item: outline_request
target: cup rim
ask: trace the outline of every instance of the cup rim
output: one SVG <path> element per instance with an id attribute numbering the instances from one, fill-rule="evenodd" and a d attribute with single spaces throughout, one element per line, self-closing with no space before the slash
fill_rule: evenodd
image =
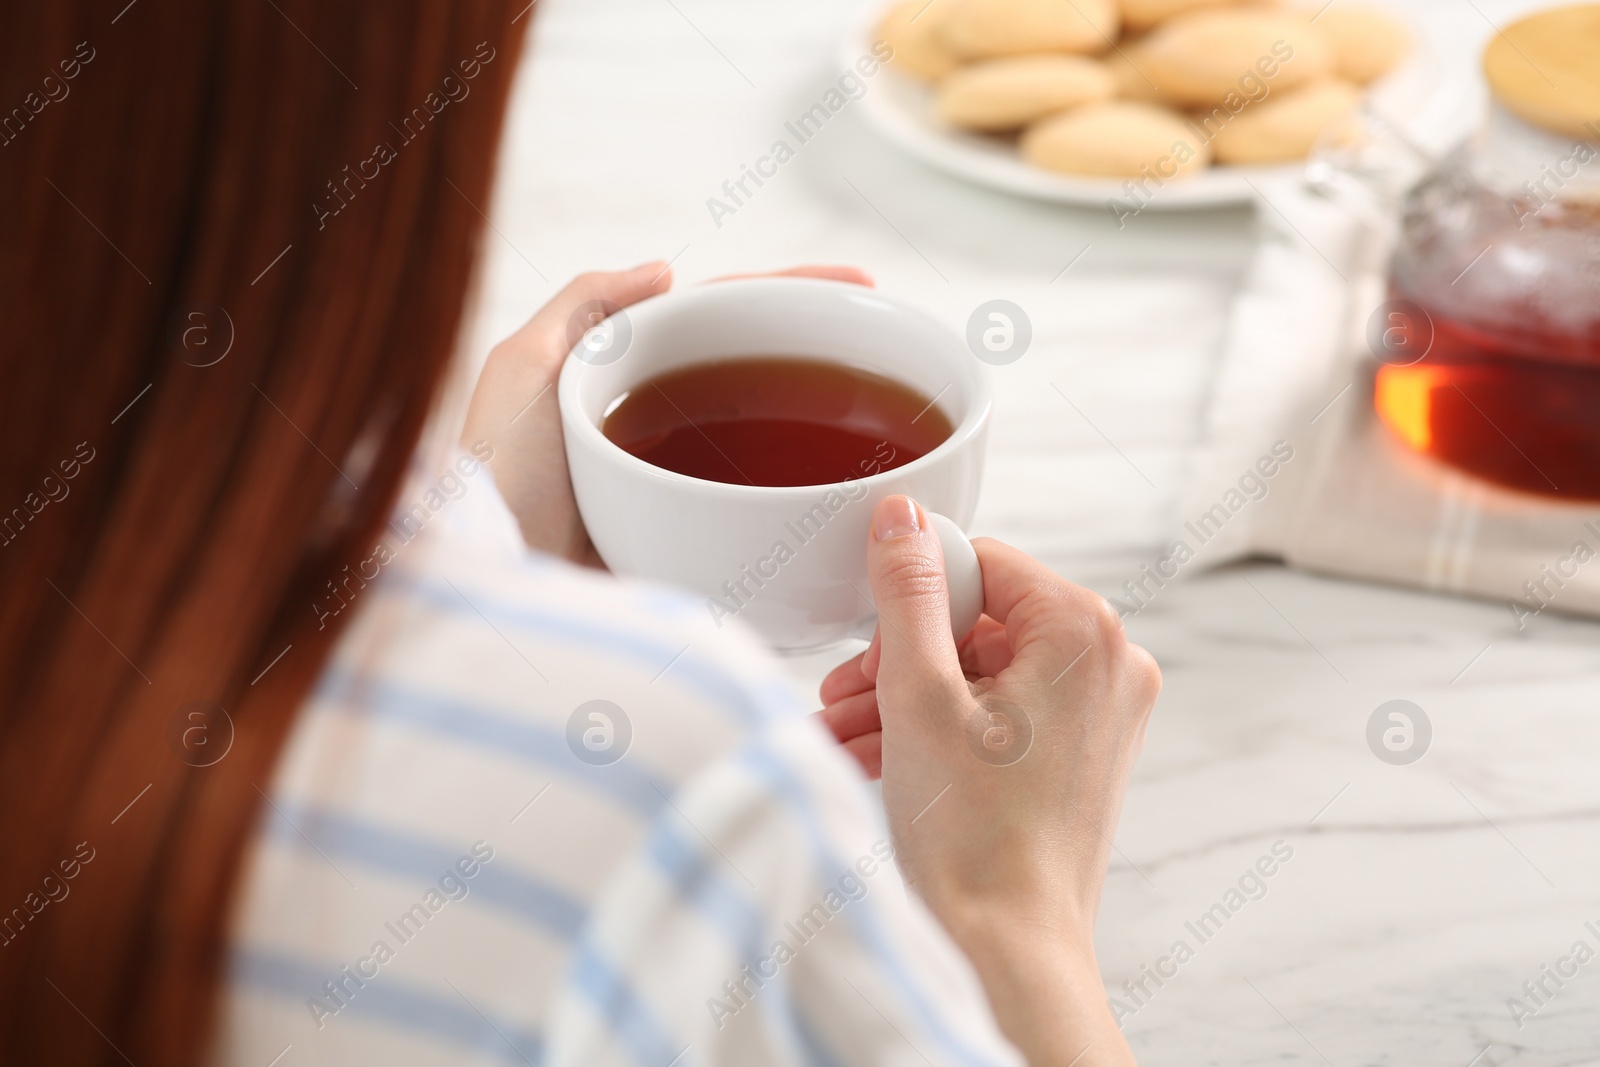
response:
<path id="1" fill-rule="evenodd" d="M 903 477 L 931 468 L 978 435 L 987 423 L 993 404 L 989 381 L 979 367 L 970 367 L 971 392 L 967 412 L 941 443 L 911 462 L 861 478 L 795 486 L 772 486 L 731 483 L 699 478 L 656 466 L 630 453 L 610 439 L 579 408 L 577 395 L 581 377 L 591 366 L 575 355 L 576 344 L 564 359 L 557 386 L 558 408 L 564 435 L 575 435 L 583 444 L 609 457 L 634 473 L 676 484 L 690 485 L 734 495 L 810 497 L 821 491 L 859 485 L 870 488 L 891 477 Z M 924 310 L 907 302 L 886 296 L 875 289 L 835 280 L 786 276 L 771 276 L 706 282 L 652 296 L 627 308 L 632 320 L 639 310 L 693 300 L 715 285 L 717 293 L 747 289 L 822 289 L 858 297 L 867 296 L 895 311 L 914 316 L 941 333 L 947 334 L 958 348 L 962 346 L 959 335 Z"/>

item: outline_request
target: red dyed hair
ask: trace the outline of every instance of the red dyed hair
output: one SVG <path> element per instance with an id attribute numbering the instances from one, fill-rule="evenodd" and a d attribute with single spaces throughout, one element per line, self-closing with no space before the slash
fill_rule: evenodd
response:
<path id="1" fill-rule="evenodd" d="M 240 865 L 283 742 L 340 629 L 320 627 L 311 604 L 343 565 L 370 555 L 455 340 L 522 30 L 524 2 L 318 4 L 303 0 L 240 4 L 58 0 L 8 5 L 0 18 L 0 130 L 0 730 L 0 1061 L 12 1064 L 195 1064 L 207 1053 Z M 225 708 L 235 733 L 226 758 L 206 767 L 179 743 L 193 701 Z"/>

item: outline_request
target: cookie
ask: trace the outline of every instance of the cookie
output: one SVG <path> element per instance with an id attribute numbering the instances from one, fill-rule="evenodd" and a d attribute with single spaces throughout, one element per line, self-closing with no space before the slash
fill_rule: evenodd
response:
<path id="1" fill-rule="evenodd" d="M 1124 37 L 1112 50 L 1100 58 L 1112 76 L 1114 85 L 1114 95 L 1118 98 L 1156 104 L 1164 103 L 1164 97 L 1144 72 L 1139 50 L 1142 38 Z"/>
<path id="2" fill-rule="evenodd" d="M 1179 14 L 1199 8 L 1230 5 L 1231 0 L 1120 0 L 1119 7 L 1123 25 L 1129 32 L 1143 32 Z"/>
<path id="3" fill-rule="evenodd" d="M 1215 132 L 1211 146 L 1217 162 L 1227 164 L 1254 165 L 1282 163 L 1306 158 L 1325 131 L 1356 110 L 1360 100 L 1360 90 L 1350 82 L 1328 78 L 1280 95 L 1275 94 L 1258 103 L 1252 103 Z"/>
<path id="4" fill-rule="evenodd" d="M 1550 131 L 1588 141 L 1596 140 L 1596 126 L 1600 126 L 1600 27 L 1600 7 L 1590 4 L 1539 11 L 1507 26 L 1488 43 L 1483 56 L 1483 70 L 1496 101 L 1522 119 Z"/>
<path id="5" fill-rule="evenodd" d="M 1148 104 L 1114 100 L 1089 104 L 1036 123 L 1025 132 L 1020 142 L 1021 155 L 1030 163 L 1054 171 L 1076 175 L 1137 178 L 1148 177 L 1165 181 L 1190 175 L 1206 166 L 1210 157 L 1209 147 L 1201 142 L 1177 114 Z"/>
<path id="6" fill-rule="evenodd" d="M 1035 120 L 1081 104 L 1109 98 L 1114 90 L 1112 75 L 1101 62 L 1081 56 L 1039 55 L 1001 58 L 981 62 L 956 70 L 939 85 L 938 108 L 943 119 L 955 126 L 979 131 L 1000 131 L 1018 128 Z"/>
<path id="7" fill-rule="evenodd" d="M 1313 14 L 1311 20 L 1333 49 L 1333 74 L 1355 84 L 1366 85 L 1393 69 L 1410 50 L 1411 36 L 1404 23 L 1396 16 L 1380 8 L 1350 0 L 1337 0 L 1318 14 Z"/>
<path id="8" fill-rule="evenodd" d="M 1139 48 L 1139 66 L 1170 104 L 1180 107 L 1208 106 L 1228 102 L 1230 97 L 1253 98 L 1261 95 L 1263 86 L 1270 93 L 1284 92 L 1312 82 L 1331 72 L 1334 53 L 1324 37 L 1301 15 L 1259 7 L 1233 9 L 1202 10 L 1176 16 L 1145 38 Z"/>
<path id="9" fill-rule="evenodd" d="M 950 7 L 950 0 L 903 0 L 888 11 L 877 26 L 876 35 L 893 50 L 889 63 L 895 70 L 922 81 L 937 81 L 956 68 L 960 60 L 943 43 L 939 33 L 939 26 Z"/>
<path id="10" fill-rule="evenodd" d="M 1117 37 L 1119 22 L 1117 10 L 1111 0 L 950 0 L 950 10 L 940 25 L 940 36 L 945 45 L 964 58 L 973 59 L 1034 53 L 1100 53 Z"/>

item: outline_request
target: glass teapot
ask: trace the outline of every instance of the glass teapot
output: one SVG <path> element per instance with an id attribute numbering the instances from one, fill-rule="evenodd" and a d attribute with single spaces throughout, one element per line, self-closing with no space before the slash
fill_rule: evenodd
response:
<path id="1" fill-rule="evenodd" d="M 1392 128 L 1377 132 L 1390 151 L 1386 168 L 1361 174 L 1360 151 L 1332 164 L 1346 176 L 1357 175 L 1399 220 L 1389 272 L 1389 298 L 1368 334 L 1378 365 L 1372 401 L 1383 424 L 1406 446 L 1480 478 L 1511 489 L 1574 500 L 1600 500 L 1600 4 L 1544 11 L 1509 27 L 1488 46 L 1483 63 L 1494 101 L 1477 135 L 1440 159 L 1429 159 Z"/>

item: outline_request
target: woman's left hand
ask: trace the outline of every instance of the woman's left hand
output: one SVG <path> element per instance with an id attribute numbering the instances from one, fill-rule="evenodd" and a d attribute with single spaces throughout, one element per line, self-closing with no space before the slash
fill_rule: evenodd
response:
<path id="1" fill-rule="evenodd" d="M 582 523 L 569 479 L 555 386 L 564 358 L 587 329 L 598 323 L 592 312 L 603 305 L 607 314 L 668 290 L 672 280 L 669 264 L 657 260 L 622 272 L 592 272 L 578 275 L 519 330 L 491 350 L 474 390 L 462 436 L 464 446 L 486 441 L 494 450 L 490 466 L 497 486 L 531 547 L 591 566 L 603 566 Z M 777 275 L 819 278 L 871 286 L 873 281 L 862 271 L 849 267 L 806 266 L 783 271 Z"/>

